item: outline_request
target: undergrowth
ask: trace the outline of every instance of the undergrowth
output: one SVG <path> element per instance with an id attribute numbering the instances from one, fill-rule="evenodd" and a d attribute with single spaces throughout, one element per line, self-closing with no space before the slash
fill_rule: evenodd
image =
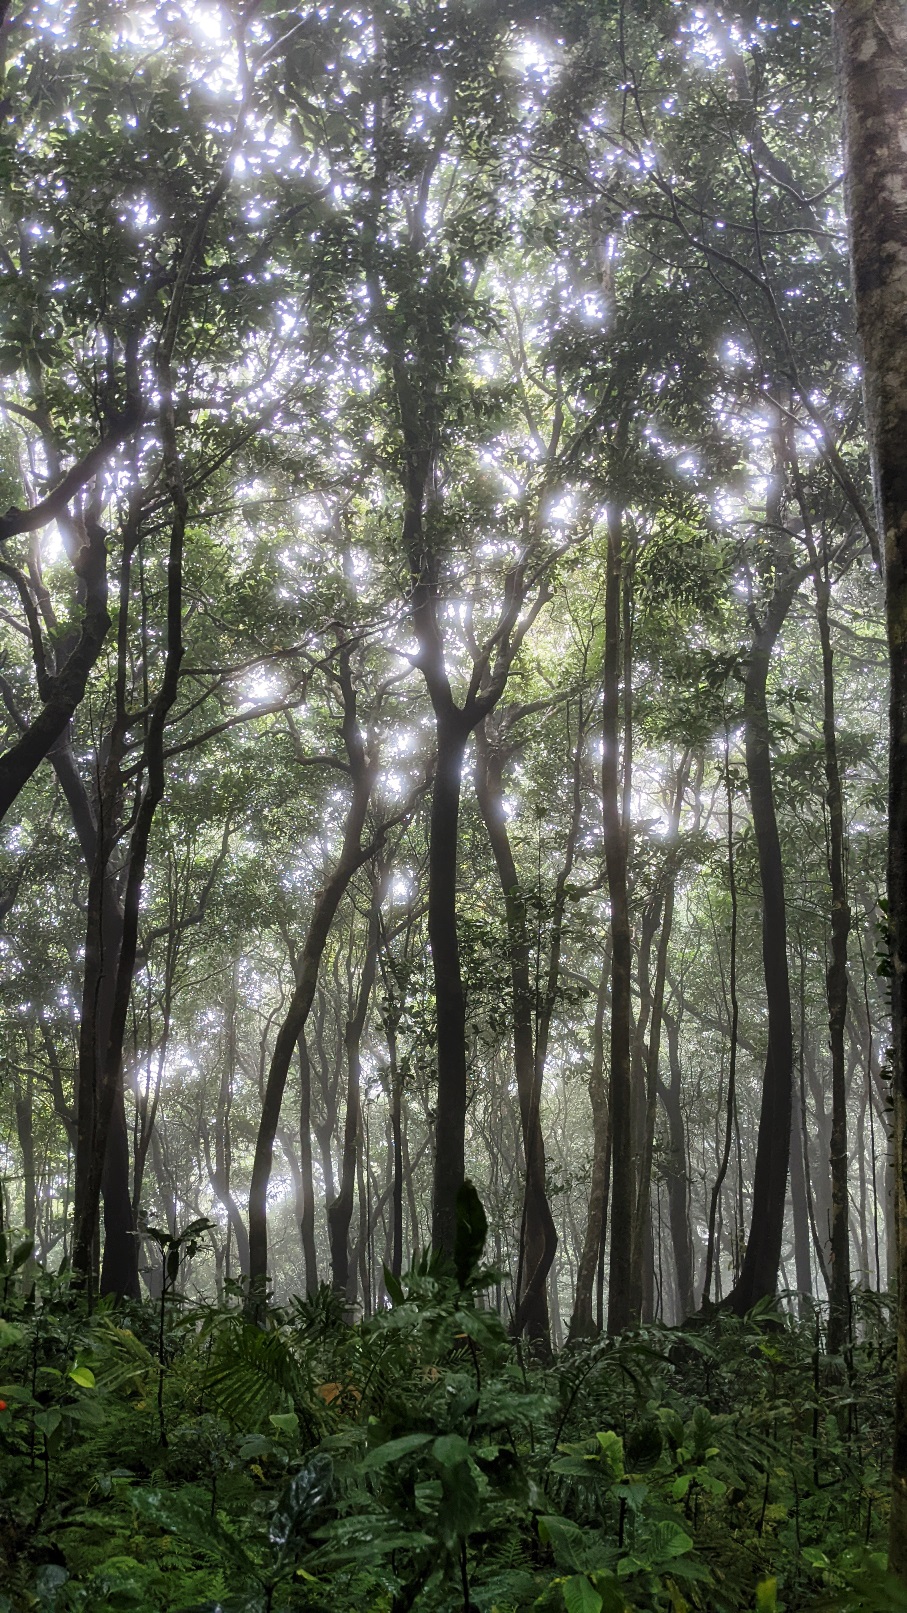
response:
<path id="1" fill-rule="evenodd" d="M 654 1327 L 569 1349 L 547 1364 L 519 1349 L 485 1300 L 490 1274 L 477 1268 L 481 1237 L 464 1222 L 456 1267 L 425 1260 L 399 1283 L 388 1277 L 389 1303 L 373 1318 L 351 1326 L 331 1292 L 270 1309 L 258 1325 L 244 1317 L 238 1296 L 215 1307 L 179 1293 L 180 1263 L 191 1251 L 194 1228 L 162 1250 L 169 1277 L 159 1304 L 85 1307 L 64 1276 L 31 1272 L 25 1245 L 0 1250 L 0 1611 L 52 1613 L 253 1613 L 294 1608 L 319 1613 L 538 1609 L 542 1613 L 729 1613 L 834 1608 L 851 1613 L 907 1609 L 907 1595 L 883 1572 L 893 1341 L 885 1298 L 856 1297 L 853 1347 L 844 1361 L 826 1357 L 819 1320 L 764 1306 L 742 1321 L 721 1314 L 676 1330 Z"/>

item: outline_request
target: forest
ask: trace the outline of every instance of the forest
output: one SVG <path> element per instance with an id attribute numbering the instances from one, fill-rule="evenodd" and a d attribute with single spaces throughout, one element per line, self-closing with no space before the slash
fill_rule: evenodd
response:
<path id="1" fill-rule="evenodd" d="M 907 1602 L 907 6 L 888 0 L 0 0 L 0 861 L 0 1613 L 523 1613 L 905 1613 Z"/>

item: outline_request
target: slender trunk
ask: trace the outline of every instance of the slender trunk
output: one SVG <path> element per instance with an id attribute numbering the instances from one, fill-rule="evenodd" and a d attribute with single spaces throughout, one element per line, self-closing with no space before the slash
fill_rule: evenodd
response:
<path id="1" fill-rule="evenodd" d="M 660 1056 L 668 950 L 672 933 L 675 897 L 675 857 L 673 846 L 678 833 L 684 793 L 689 774 L 690 754 L 686 752 L 678 768 L 668 824 L 668 864 L 664 878 L 664 892 L 661 898 L 661 925 L 656 956 L 655 978 L 651 991 L 647 990 L 649 1019 L 648 1044 L 644 1049 L 645 1104 L 638 1188 L 633 1227 L 633 1320 L 643 1315 L 644 1288 L 655 1272 L 650 1253 L 654 1248 L 654 1236 L 651 1224 L 651 1184 L 657 1114 Z M 648 987 L 648 962 L 646 958 L 646 983 Z"/>
<path id="2" fill-rule="evenodd" d="M 397 1057 L 396 1024 L 389 1021 L 387 1027 L 391 1105 L 390 1114 L 392 1153 L 392 1203 L 391 1226 L 391 1255 L 390 1268 L 393 1276 L 399 1279 L 403 1265 L 403 1211 L 404 1173 L 402 1119 L 402 1098 L 401 1079 Z"/>
<path id="3" fill-rule="evenodd" d="M 610 1169 L 610 1128 L 607 1084 L 605 1078 L 604 1024 L 609 995 L 610 959 L 606 954 L 601 970 L 593 1029 L 592 1059 L 588 1084 L 593 1128 L 593 1147 L 585 1230 L 576 1274 L 574 1300 L 569 1327 L 569 1339 L 573 1341 L 591 1336 L 602 1327 L 593 1314 L 593 1296 L 605 1240 Z"/>
<path id="4" fill-rule="evenodd" d="M 28 1075 L 24 1089 L 18 1087 L 15 1105 L 16 1128 L 23 1173 L 23 1226 L 36 1239 L 37 1184 L 34 1137 L 33 1079 Z"/>
<path id="5" fill-rule="evenodd" d="M 689 1175 L 686 1134 L 682 1105 L 682 1073 L 679 1047 L 680 1019 L 665 1012 L 670 1076 L 669 1084 L 660 1083 L 659 1090 L 668 1126 L 669 1153 L 665 1168 L 665 1176 L 668 1199 L 668 1216 L 677 1283 L 678 1324 L 692 1314 L 695 1307 L 692 1246 L 689 1211 Z"/>
<path id="6" fill-rule="evenodd" d="M 613 503 L 607 511 L 608 552 L 605 609 L 605 636 L 601 782 L 605 861 L 610 907 L 611 973 L 610 1065 L 610 1134 L 612 1157 L 612 1180 L 610 1214 L 610 1262 L 608 1296 L 608 1331 L 614 1334 L 630 1325 L 632 1318 L 632 1243 L 635 1197 L 631 1069 L 632 953 L 628 890 L 628 824 L 620 818 L 620 697 L 623 516 Z"/>
<path id="7" fill-rule="evenodd" d="M 710 1202 L 702 1296 L 704 1305 L 710 1303 L 712 1267 L 716 1257 L 715 1228 L 722 1187 L 729 1165 L 736 1112 L 736 1069 L 738 1049 L 739 1011 L 737 984 L 738 899 L 734 843 L 733 788 L 729 765 L 729 748 L 728 733 L 725 727 L 725 778 L 727 813 L 727 853 L 728 885 L 731 909 L 729 960 L 729 992 L 730 1028 L 729 1067 L 724 1144 Z M 738 1168 L 738 1191 L 741 1186 Z"/>
<path id="8" fill-rule="evenodd" d="M 793 1065 L 793 1045 L 783 862 L 774 800 L 770 731 L 766 693 L 770 657 L 797 590 L 799 577 L 789 575 L 779 582 L 761 627 L 755 632 L 746 675 L 744 697 L 746 763 L 763 907 L 762 948 L 768 1017 L 768 1047 L 764 1073 L 753 1187 L 751 1223 L 740 1274 L 725 1302 L 740 1315 L 776 1291 L 782 1244 L 790 1151 Z"/>
<path id="9" fill-rule="evenodd" d="M 823 665 L 823 736 L 829 822 L 829 872 L 832 902 L 831 927 L 831 952 L 826 973 L 826 985 L 832 1070 L 832 1118 L 830 1158 L 832 1194 L 829 1348 L 832 1353 L 843 1351 L 850 1332 L 850 1268 L 847 1121 L 847 1086 L 845 1036 L 848 996 L 848 940 L 852 921 L 845 881 L 845 841 L 843 799 L 837 749 L 833 657 L 830 634 L 828 579 L 816 577 L 816 596 Z"/>
<path id="10" fill-rule="evenodd" d="M 301 1182 L 301 1198 L 299 1220 L 299 1228 L 304 1257 L 306 1294 L 310 1296 L 317 1292 L 318 1286 L 317 1250 L 315 1236 L 315 1202 L 312 1151 L 311 1103 L 311 1067 L 304 1027 L 297 1039 L 297 1050 L 300 1078 L 299 1139 L 299 1155 Z"/>
<path id="11" fill-rule="evenodd" d="M 432 1240 L 434 1248 L 453 1253 L 456 1227 L 456 1198 L 465 1176 L 465 1137 L 467 1090 L 465 1003 L 457 928 L 457 857 L 461 778 L 467 731 L 452 713 L 445 719 L 439 717 L 437 725 L 438 752 L 430 815 L 428 921 L 437 1017 L 437 1079 L 436 1130 L 432 1204 Z"/>
<path id="12" fill-rule="evenodd" d="M 347 1069 L 347 1081 L 339 1192 L 327 1209 L 328 1231 L 331 1251 L 332 1285 L 337 1292 L 347 1294 L 350 1278 L 349 1232 L 353 1209 L 357 1170 L 357 1157 L 361 1112 L 361 1043 L 376 973 L 379 935 L 380 908 L 386 884 L 385 872 L 376 870 L 373 876 L 372 897 L 368 921 L 364 961 L 355 1007 L 345 1025 L 344 1040 Z"/>
<path id="13" fill-rule="evenodd" d="M 535 995 L 531 975 L 527 913 L 506 824 L 501 755 L 486 723 L 476 729 L 477 758 L 476 793 L 502 887 L 508 931 L 514 1058 L 526 1167 L 519 1265 L 521 1276 L 513 1326 L 516 1333 L 526 1332 L 544 1354 L 550 1350 L 547 1278 L 557 1248 L 557 1235 L 546 1192 L 546 1160 L 540 1113 L 541 1070 L 537 1066 L 533 1029 Z"/>
<path id="14" fill-rule="evenodd" d="M 794 1243 L 794 1264 L 797 1293 L 804 1300 L 811 1301 L 813 1297 L 813 1284 L 810 1251 L 811 1236 L 804 1154 L 805 1144 L 801 1105 L 792 1101 L 791 1111 L 790 1160 L 790 1188 Z"/>
<path id="15" fill-rule="evenodd" d="M 356 712 L 356 699 L 346 655 L 341 656 L 340 677 L 344 701 L 344 738 L 354 785 L 344 828 L 343 845 L 337 864 L 316 897 L 300 958 L 294 992 L 276 1039 L 264 1091 L 249 1191 L 249 1244 L 250 1276 L 248 1306 L 251 1314 L 258 1314 L 264 1306 L 268 1275 L 267 1200 L 274 1146 L 291 1060 L 305 1026 L 316 991 L 320 963 L 336 911 L 352 877 L 373 849 L 362 849 L 362 835 L 372 788 L 373 765 L 368 759 Z"/>

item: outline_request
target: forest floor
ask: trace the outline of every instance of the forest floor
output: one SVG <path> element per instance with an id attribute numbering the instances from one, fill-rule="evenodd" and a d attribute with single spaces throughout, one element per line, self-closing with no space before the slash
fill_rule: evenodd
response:
<path id="1" fill-rule="evenodd" d="M 64 1279 L 39 1273 L 24 1285 L 8 1259 L 0 1348 L 0 1610 L 103 1613 L 263 1613 L 267 1610 L 541 1610 L 604 1613 L 836 1608 L 871 1613 L 907 1608 L 907 1594 L 883 1574 L 894 1340 L 885 1297 L 855 1296 L 854 1344 L 845 1361 L 824 1356 L 819 1322 L 763 1309 L 742 1322 L 724 1317 L 678 1329 L 651 1326 L 619 1339 L 600 1338 L 540 1363 L 514 1344 L 495 1311 L 484 1308 L 480 1274 L 465 1289 L 436 1269 L 409 1274 L 391 1306 L 351 1327 L 330 1292 L 269 1311 L 264 1327 L 245 1321 L 236 1296 L 216 1306 L 167 1293 L 161 1304 L 98 1305 L 89 1317 Z"/>

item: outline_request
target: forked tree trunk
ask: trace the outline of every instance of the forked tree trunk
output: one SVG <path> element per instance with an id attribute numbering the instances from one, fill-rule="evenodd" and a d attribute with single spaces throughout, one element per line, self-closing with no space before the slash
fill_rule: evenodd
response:
<path id="1" fill-rule="evenodd" d="M 868 431 L 875 485 L 878 524 L 884 546 L 886 613 L 891 679 L 889 807 L 888 922 L 890 926 L 895 1175 L 897 1202 L 898 1341 L 890 1544 L 891 1566 L 907 1580 L 907 1013 L 904 1008 L 907 979 L 907 449 L 907 150 L 904 143 L 904 109 L 907 104 L 907 12 L 901 0 L 839 0 L 836 14 L 845 151 L 845 173 L 853 286 L 863 354 Z"/>
<path id="2" fill-rule="evenodd" d="M 265 1304 L 268 1275 L 267 1197 L 273 1158 L 273 1152 L 290 1065 L 315 997 L 321 960 L 336 911 L 353 875 L 375 848 L 362 846 L 362 837 L 373 784 L 374 762 L 368 757 L 357 717 L 356 698 L 346 652 L 341 655 L 339 675 L 344 703 L 343 733 L 353 785 L 338 862 L 316 896 L 299 962 L 294 992 L 274 1045 L 263 1098 L 249 1191 L 249 1284 L 248 1309 L 251 1315 L 259 1315 Z"/>

